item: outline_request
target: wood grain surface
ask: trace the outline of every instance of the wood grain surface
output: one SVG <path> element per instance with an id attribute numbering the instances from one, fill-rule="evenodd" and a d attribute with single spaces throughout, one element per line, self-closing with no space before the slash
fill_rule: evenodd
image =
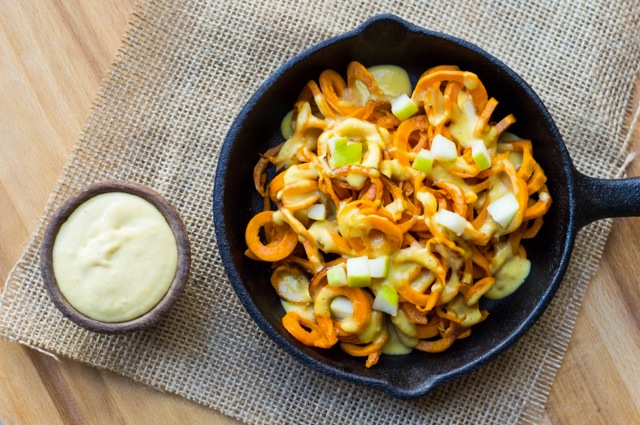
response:
<path id="1" fill-rule="evenodd" d="M 0 279 L 3 283 L 36 227 L 48 197 L 78 136 L 93 99 L 122 37 L 134 0 L 0 0 L 0 146 Z M 630 424 L 640 422 L 640 288 L 639 219 L 617 219 L 614 224 L 600 269 L 590 285 L 565 359 L 553 386 L 542 422 L 550 424 Z M 165 394 L 110 373 L 68 360 L 61 362 L 19 345 L 0 341 L 0 421 L 4 424 L 175 424 L 189 423 L 228 424 L 237 422 L 214 411 L 176 396 Z M 635 160 L 629 169 L 630 175 L 640 175 L 640 160 Z"/>

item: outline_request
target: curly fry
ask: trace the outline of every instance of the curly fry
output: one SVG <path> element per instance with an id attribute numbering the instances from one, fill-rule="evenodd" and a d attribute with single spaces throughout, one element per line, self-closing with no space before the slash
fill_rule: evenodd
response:
<path id="1" fill-rule="evenodd" d="M 318 325 L 300 317 L 296 312 L 290 312 L 283 316 L 282 321 L 283 325 L 287 331 L 299 341 L 308 346 L 313 346 L 322 339 L 322 333 Z"/>
<path id="2" fill-rule="evenodd" d="M 265 245 L 260 241 L 259 232 L 261 228 L 273 222 L 273 211 L 265 211 L 254 216 L 247 226 L 245 234 L 246 243 L 250 251 L 258 258 L 263 261 L 275 262 L 286 258 L 296 248 L 298 241 L 298 237 L 291 227 L 285 224 L 281 226 L 276 225 L 279 230 L 279 239 L 274 240 Z"/>
<path id="3" fill-rule="evenodd" d="M 436 353 L 444 351 L 450 347 L 456 339 L 460 328 L 458 324 L 451 322 L 449 326 L 443 334 L 441 339 L 434 341 L 420 340 L 415 348 L 420 351 L 432 353 Z"/>

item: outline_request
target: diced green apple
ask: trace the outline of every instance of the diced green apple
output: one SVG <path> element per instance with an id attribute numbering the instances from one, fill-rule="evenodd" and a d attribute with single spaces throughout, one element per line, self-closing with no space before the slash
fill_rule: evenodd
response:
<path id="1" fill-rule="evenodd" d="M 442 226 L 452 231 L 459 236 L 462 234 L 468 223 L 468 221 L 457 213 L 448 210 L 442 209 L 435 214 L 435 221 Z"/>
<path id="2" fill-rule="evenodd" d="M 418 106 L 414 103 L 410 97 L 403 93 L 392 101 L 391 108 L 392 112 L 399 120 L 403 121 L 409 118 L 413 115 L 418 112 Z"/>
<path id="3" fill-rule="evenodd" d="M 338 265 L 330 268 L 327 272 L 327 280 L 329 285 L 336 287 L 346 286 L 348 282 L 346 271 L 342 265 Z"/>
<path id="4" fill-rule="evenodd" d="M 338 296 L 332 300 L 330 305 L 330 309 L 332 316 L 339 320 L 342 320 L 353 315 L 354 308 L 352 302 L 346 297 L 342 296 Z"/>
<path id="5" fill-rule="evenodd" d="M 432 141 L 431 147 L 430 151 L 434 159 L 445 162 L 454 160 L 457 158 L 458 154 L 457 148 L 455 142 L 445 137 L 440 134 L 437 134 Z"/>
<path id="6" fill-rule="evenodd" d="M 398 294 L 395 289 L 387 285 L 383 285 L 378 292 L 374 300 L 372 307 L 374 309 L 395 316 L 398 311 L 398 303 L 399 299 Z"/>
<path id="7" fill-rule="evenodd" d="M 481 172 L 482 171 L 491 168 L 491 157 L 489 152 L 482 140 L 476 140 L 472 145 L 472 157 Z"/>
<path id="8" fill-rule="evenodd" d="M 421 149 L 421 150 L 416 156 L 412 164 L 412 167 L 417 170 L 426 173 L 430 173 L 433 163 L 433 155 L 430 151 L 425 149 Z"/>
<path id="9" fill-rule="evenodd" d="M 344 136 L 337 136 L 328 140 L 327 144 L 328 144 L 329 149 L 332 154 L 337 150 L 347 145 L 348 143 L 348 138 Z"/>
<path id="10" fill-rule="evenodd" d="M 370 275 L 373 278 L 382 278 L 386 277 L 389 271 L 390 265 L 390 258 L 387 254 L 373 259 L 369 259 L 368 263 Z"/>
<path id="11" fill-rule="evenodd" d="M 325 220 L 326 216 L 326 208 L 324 204 L 315 204 L 308 206 L 306 210 L 307 214 L 307 217 L 316 221 Z"/>
<path id="12" fill-rule="evenodd" d="M 362 143 L 357 142 L 336 148 L 332 155 L 332 158 L 335 169 L 336 168 L 349 165 L 357 164 L 361 162 L 363 148 Z"/>
<path id="13" fill-rule="evenodd" d="M 349 258 L 346 263 L 347 273 L 347 278 L 348 286 L 353 287 L 364 287 L 370 285 L 371 281 L 371 275 L 370 275 L 368 259 L 365 255 L 364 257 Z"/>
<path id="14" fill-rule="evenodd" d="M 515 196 L 512 192 L 509 192 L 491 203 L 487 208 L 488 212 L 494 220 L 504 228 L 508 227 L 511 222 L 520 209 L 520 206 Z"/>

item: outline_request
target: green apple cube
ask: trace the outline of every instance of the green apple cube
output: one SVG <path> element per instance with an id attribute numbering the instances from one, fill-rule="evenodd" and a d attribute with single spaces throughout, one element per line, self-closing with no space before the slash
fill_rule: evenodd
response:
<path id="1" fill-rule="evenodd" d="M 397 314 L 398 309 L 398 305 L 399 299 L 398 294 L 395 289 L 387 285 L 383 285 L 378 292 L 374 300 L 372 307 L 374 309 L 388 314 L 394 316 Z"/>
<path id="2" fill-rule="evenodd" d="M 413 115 L 418 112 L 418 107 L 407 94 L 403 93 L 392 101 L 391 108 L 392 112 L 399 120 L 403 121 L 409 118 Z"/>
<path id="3" fill-rule="evenodd" d="M 307 217 L 316 221 L 325 220 L 326 216 L 326 208 L 324 204 L 315 204 L 308 206 L 306 210 L 307 214 Z"/>
<path id="4" fill-rule="evenodd" d="M 346 286 L 348 282 L 347 277 L 346 271 L 342 265 L 338 265 L 332 267 L 328 269 L 326 277 L 329 285 L 336 287 Z"/>
<path id="5" fill-rule="evenodd" d="M 430 151 L 425 149 L 421 149 L 421 150 L 416 156 L 412 164 L 412 168 L 425 173 L 430 173 L 433 163 L 433 156 Z"/>
<path id="6" fill-rule="evenodd" d="M 363 257 L 349 258 L 346 263 L 348 287 L 362 287 L 369 286 L 371 282 L 371 275 L 370 275 L 368 258 L 364 255 Z"/>
<path id="7" fill-rule="evenodd" d="M 457 148 L 455 142 L 445 137 L 440 134 L 437 134 L 432 141 L 431 147 L 430 151 L 434 159 L 445 162 L 454 160 L 457 158 L 458 154 Z"/>
<path id="8" fill-rule="evenodd" d="M 491 157 L 489 152 L 482 140 L 476 140 L 472 145 L 472 157 L 481 172 L 482 171 L 491 168 Z"/>
<path id="9" fill-rule="evenodd" d="M 468 223 L 468 221 L 457 213 L 443 209 L 438 211 L 435 215 L 435 219 L 436 223 L 452 231 L 459 236 L 462 234 Z"/>
<path id="10" fill-rule="evenodd" d="M 336 148 L 332 155 L 332 159 L 335 167 L 336 168 L 349 165 L 357 164 L 361 163 L 363 144 L 358 142 Z"/>
<path id="11" fill-rule="evenodd" d="M 337 136 L 332 138 L 327 142 L 329 149 L 332 154 L 337 150 L 348 145 L 348 138 L 345 136 Z"/>
<path id="12" fill-rule="evenodd" d="M 390 256 L 384 255 L 373 259 L 369 259 L 368 264 L 371 278 L 382 278 L 386 277 L 389 271 L 390 265 Z"/>
<path id="13" fill-rule="evenodd" d="M 354 308 L 352 302 L 346 297 L 342 296 L 338 296 L 331 301 L 330 305 L 330 309 L 332 316 L 339 320 L 342 320 L 353 315 Z"/>
<path id="14" fill-rule="evenodd" d="M 487 208 L 488 212 L 497 223 L 505 229 L 511 222 L 520 209 L 520 206 L 515 196 L 512 192 L 508 192 L 507 194 L 489 204 Z"/>

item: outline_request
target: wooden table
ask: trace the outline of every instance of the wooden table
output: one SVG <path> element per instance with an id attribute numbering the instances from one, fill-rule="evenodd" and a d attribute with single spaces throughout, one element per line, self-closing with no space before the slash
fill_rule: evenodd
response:
<path id="1" fill-rule="evenodd" d="M 3 283 L 37 225 L 48 197 L 77 138 L 96 92 L 122 37 L 134 0 L 49 0 L 0 0 L 0 71 L 0 236 L 0 279 Z M 640 416 L 640 324 L 639 255 L 640 219 L 620 219 L 615 222 L 599 272 L 591 283 L 565 359 L 551 392 L 543 423 L 592 423 L 623 424 L 638 423 Z M 60 423 L 86 424 L 105 423 L 236 423 L 219 413 L 176 396 L 164 394 L 115 375 L 71 361 L 61 362 L 16 344 L 0 342 L 0 420 L 3 424 Z M 640 175 L 640 159 L 631 164 L 630 175 Z"/>

